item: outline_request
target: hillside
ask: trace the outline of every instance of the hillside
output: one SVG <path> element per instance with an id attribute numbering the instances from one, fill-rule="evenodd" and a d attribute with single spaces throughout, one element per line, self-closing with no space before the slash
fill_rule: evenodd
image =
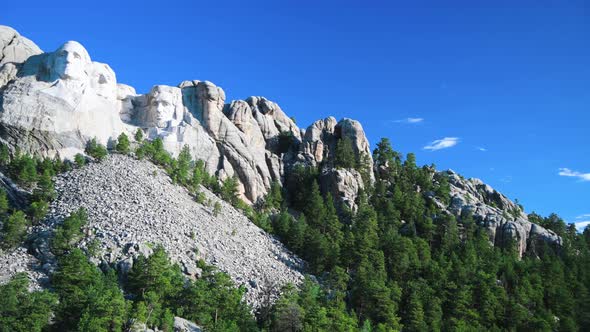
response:
<path id="1" fill-rule="evenodd" d="M 117 82 L 114 71 L 106 64 L 93 62 L 83 45 L 70 40 L 52 52 L 43 52 L 11 28 L 0 26 L 0 231 L 0 324 L 15 330 L 112 331 L 188 330 L 195 323 L 210 331 L 525 331 L 590 330 L 590 228 L 581 235 L 556 215 L 543 217 L 531 212 L 478 179 L 466 179 L 453 171 L 417 165 L 415 155 L 396 152 L 388 138 L 381 139 L 372 150 L 361 123 L 355 120 L 327 117 L 302 130 L 277 104 L 261 96 L 227 102 L 223 89 L 207 81 L 187 80 L 176 86 L 155 85 L 147 94 L 139 94 L 131 87 Z"/>

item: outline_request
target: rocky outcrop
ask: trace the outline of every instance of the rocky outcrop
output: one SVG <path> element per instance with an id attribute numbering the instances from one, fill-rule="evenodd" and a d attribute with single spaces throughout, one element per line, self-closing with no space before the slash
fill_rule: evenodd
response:
<path id="1" fill-rule="evenodd" d="M 41 49 L 34 43 L 30 40 L 22 36 L 15 30 L 7 26 L 0 25 L 0 67 L 8 63 L 22 63 L 30 57 L 30 56 L 40 54 L 42 53 Z"/>
<path id="2" fill-rule="evenodd" d="M 201 328 L 192 322 L 185 319 L 179 317 L 175 317 L 174 320 L 174 331 L 177 332 L 202 332 Z"/>
<path id="3" fill-rule="evenodd" d="M 33 154 L 71 159 L 76 153 L 82 153 L 88 140 L 95 137 L 100 143 L 110 146 L 121 132 L 131 135 L 138 129 L 142 129 L 150 140 L 161 138 L 167 151 L 177 154 L 186 144 L 195 158 L 205 161 L 207 170 L 221 179 L 237 176 L 241 199 L 254 204 L 265 196 L 273 180 L 283 184 L 286 173 L 294 163 L 301 162 L 313 166 L 331 167 L 330 162 L 337 140 L 347 136 L 353 143 L 355 154 L 370 156 L 369 144 L 360 123 L 346 118 L 338 123 L 332 118 L 315 123 L 306 131 L 299 129 L 277 104 L 263 97 L 255 96 L 226 103 L 224 90 L 208 81 L 184 81 L 176 87 L 155 85 L 148 94 L 137 94 L 132 87 L 118 83 L 114 72 L 108 65 L 93 61 L 84 47 L 75 41 L 67 42 L 53 52 L 44 53 L 10 28 L 0 29 L 2 49 L 6 51 L 2 61 L 7 62 L 0 69 L 0 142 Z M 341 200 L 351 200 L 350 193 Z"/>
<path id="4" fill-rule="evenodd" d="M 487 229 L 489 235 L 490 243 L 497 246 L 503 246 L 514 243 L 520 256 L 541 241 L 560 246 L 563 240 L 555 233 L 529 221 L 521 207 L 510 200 L 505 196 L 480 180 L 475 178 L 465 179 L 453 171 L 449 170 L 438 174 L 447 178 L 450 185 L 451 202 L 448 206 L 437 201 L 437 204 L 459 219 L 471 215 L 477 224 Z"/>
<path id="5" fill-rule="evenodd" d="M 360 174 L 359 170 L 349 169 L 338 169 L 334 164 L 335 153 L 337 142 L 342 139 L 349 139 L 352 144 L 355 160 L 360 161 L 364 160 L 365 164 L 359 165 L 359 169 L 366 168 L 364 172 L 370 176 L 365 181 L 375 182 L 372 170 L 373 159 L 369 144 L 361 124 L 357 121 L 346 118 L 338 122 L 332 116 L 322 120 L 318 120 L 308 127 L 303 136 L 298 155 L 298 160 L 313 166 L 320 167 L 322 190 L 326 192 L 330 192 L 336 200 L 354 211 L 356 207 L 355 201 L 360 190 L 366 187 Z"/>
<path id="6" fill-rule="evenodd" d="M 334 197 L 350 211 L 355 211 L 357 206 L 356 201 L 360 190 L 365 189 L 363 180 L 361 175 L 357 170 L 341 169 L 330 169 L 321 174 L 320 181 L 322 185 L 322 192 L 329 192 Z"/>

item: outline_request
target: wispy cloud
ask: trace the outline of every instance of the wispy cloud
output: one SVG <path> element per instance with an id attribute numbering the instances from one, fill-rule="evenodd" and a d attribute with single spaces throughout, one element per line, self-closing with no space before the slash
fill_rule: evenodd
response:
<path id="1" fill-rule="evenodd" d="M 397 120 L 391 121 L 395 123 L 396 123 L 415 124 L 423 122 L 424 120 L 423 118 L 413 117 L 408 117 L 408 118 Z"/>
<path id="2" fill-rule="evenodd" d="M 476 149 L 480 151 L 485 152 L 487 151 L 487 149 L 483 147 L 476 147 Z"/>
<path id="3" fill-rule="evenodd" d="M 570 177 L 574 177 L 579 179 L 582 181 L 590 181 L 590 173 L 584 173 L 576 171 L 574 171 L 568 168 L 559 168 L 559 173 L 557 173 L 561 176 Z"/>
<path id="4" fill-rule="evenodd" d="M 583 214 L 578 216 L 577 215 L 576 219 L 582 219 L 589 218 L 590 220 L 590 214 Z"/>
<path id="5" fill-rule="evenodd" d="M 437 140 L 434 141 L 427 145 L 422 148 L 425 150 L 429 150 L 434 151 L 449 148 L 454 146 L 458 144 L 459 140 L 459 138 L 455 137 L 445 137 L 445 138 Z"/>
<path id="6" fill-rule="evenodd" d="M 578 232 L 582 232 L 586 227 L 586 226 L 590 225 L 590 219 L 589 221 L 585 221 L 577 222 L 574 223 Z"/>
<path id="7" fill-rule="evenodd" d="M 506 183 L 511 183 L 513 178 L 512 176 L 508 175 L 509 176 L 505 176 L 501 178 L 500 177 L 500 181 Z"/>

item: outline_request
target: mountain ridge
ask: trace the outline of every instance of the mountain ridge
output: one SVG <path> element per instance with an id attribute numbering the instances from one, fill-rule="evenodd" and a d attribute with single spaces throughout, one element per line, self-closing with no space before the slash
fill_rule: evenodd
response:
<path id="1" fill-rule="evenodd" d="M 99 142 L 112 147 L 117 136 L 122 132 L 131 135 L 140 128 L 150 140 L 161 138 L 164 146 L 174 157 L 186 144 L 196 159 L 205 160 L 206 171 L 222 180 L 237 176 L 240 198 L 251 204 L 258 204 L 269 191 L 273 181 L 284 185 L 292 168 L 299 164 L 319 168 L 321 189 L 325 193 L 330 192 L 340 206 L 354 211 L 359 193 L 375 181 L 370 144 L 359 121 L 346 118 L 339 121 L 332 117 L 316 121 L 306 129 L 301 129 L 283 112 L 278 104 L 263 97 L 254 97 L 226 102 L 224 90 L 208 81 L 183 81 L 177 87 L 157 85 L 146 95 L 136 94 L 132 87 L 117 83 L 115 74 L 108 65 L 92 61 L 84 47 L 76 42 L 67 42 L 54 52 L 44 53 L 30 41 L 8 27 L 0 27 L 2 41 L 2 54 L 8 53 L 0 70 L 0 102 L 0 140 L 12 149 L 18 148 L 24 152 L 73 159 L 74 154 L 83 152 L 89 139 L 96 138 Z M 522 210 L 512 217 L 515 204 L 482 182 L 479 186 L 490 195 L 499 197 L 500 208 L 487 205 L 482 196 L 472 204 L 466 200 L 463 194 L 469 183 L 448 172 L 442 172 L 453 179 L 451 204 L 446 206 L 435 199 L 435 203 L 457 217 L 466 211 L 474 211 L 478 223 L 489 230 L 491 243 L 497 245 L 507 242 L 503 238 L 513 239 L 517 242 L 519 255 L 523 255 L 534 237 L 559 245 L 561 241 L 556 234 L 541 227 L 533 227 Z M 350 141 L 354 158 L 359 163 L 366 158 L 358 167 L 337 167 L 335 157 L 338 143 L 344 140 Z M 467 197 L 474 198 L 478 195 L 472 187 Z"/>

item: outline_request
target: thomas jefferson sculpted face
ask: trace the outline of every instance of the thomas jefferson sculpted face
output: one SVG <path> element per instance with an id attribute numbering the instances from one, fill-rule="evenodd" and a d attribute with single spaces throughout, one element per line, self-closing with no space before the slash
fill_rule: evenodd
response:
<path id="1" fill-rule="evenodd" d="M 61 79 L 80 80 L 87 78 L 86 68 L 91 62 L 89 55 L 85 48 L 77 42 L 73 41 L 68 41 L 59 48 L 53 53 L 51 64 L 51 69 L 54 75 Z"/>

